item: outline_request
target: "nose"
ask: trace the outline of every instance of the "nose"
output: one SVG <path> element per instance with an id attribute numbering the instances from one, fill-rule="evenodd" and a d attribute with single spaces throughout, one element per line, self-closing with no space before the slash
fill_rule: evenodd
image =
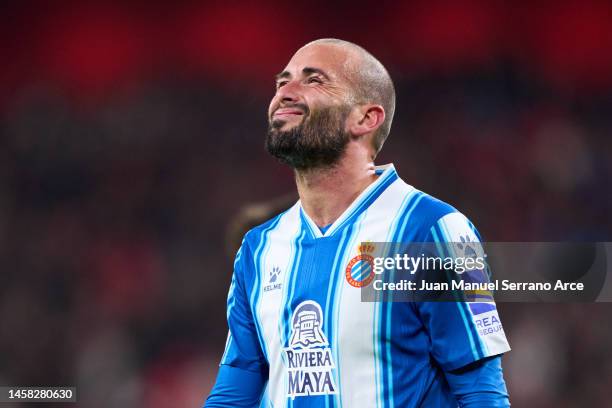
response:
<path id="1" fill-rule="evenodd" d="M 298 87 L 299 89 L 299 81 L 291 80 L 278 89 L 277 96 L 281 104 L 284 103 L 294 103 L 298 102 L 299 98 Z"/>

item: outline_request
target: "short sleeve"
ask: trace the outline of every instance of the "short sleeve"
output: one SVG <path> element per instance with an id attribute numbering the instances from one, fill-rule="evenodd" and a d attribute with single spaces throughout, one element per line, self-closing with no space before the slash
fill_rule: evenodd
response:
<path id="1" fill-rule="evenodd" d="M 416 306 L 430 337 L 431 343 L 431 354 L 444 370 L 454 370 L 484 358 L 501 354 L 510 350 L 496 306 L 491 295 L 477 293 L 476 297 L 470 299 L 462 298 L 457 301 L 440 301 L 418 302 Z M 427 241 L 436 244 L 439 255 L 455 257 L 483 253 L 478 232 L 470 221 L 460 212 L 452 212 L 438 219 L 429 231 Z M 473 271 L 475 280 L 488 279 L 488 274 L 482 270 Z M 462 275 L 466 279 L 470 279 L 470 275 Z"/>

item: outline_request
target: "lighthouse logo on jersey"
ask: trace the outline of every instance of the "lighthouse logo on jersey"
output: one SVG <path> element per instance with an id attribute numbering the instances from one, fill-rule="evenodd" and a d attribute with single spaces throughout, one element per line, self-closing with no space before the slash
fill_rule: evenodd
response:
<path id="1" fill-rule="evenodd" d="M 335 367 L 331 350 L 323 329 L 323 314 L 320 305 L 316 302 L 308 300 L 301 303 L 294 310 L 291 321 L 292 325 L 289 346 L 284 349 L 288 380 L 287 396 L 293 399 L 298 396 L 335 394 L 337 389 L 334 380 L 332 371 Z"/>

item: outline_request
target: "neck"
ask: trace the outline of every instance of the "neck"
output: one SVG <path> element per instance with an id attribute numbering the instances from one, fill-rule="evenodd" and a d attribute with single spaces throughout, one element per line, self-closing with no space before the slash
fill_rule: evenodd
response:
<path id="1" fill-rule="evenodd" d="M 314 222 L 321 228 L 334 222 L 367 187 L 377 179 L 374 164 L 370 159 L 369 152 L 361 147 L 356 143 L 349 143 L 346 151 L 341 160 L 333 167 L 321 169 L 312 169 L 296 171 L 296 179 L 297 187 L 303 209 Z"/>

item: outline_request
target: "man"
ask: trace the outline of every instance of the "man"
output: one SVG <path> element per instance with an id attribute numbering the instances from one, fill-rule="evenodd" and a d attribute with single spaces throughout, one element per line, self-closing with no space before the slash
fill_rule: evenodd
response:
<path id="1" fill-rule="evenodd" d="M 265 406 L 324 407 L 501 407 L 510 406 L 501 368 L 501 354 L 510 349 L 499 323 L 494 330 L 480 330 L 478 320 L 484 312 L 489 322 L 500 322 L 494 305 L 477 309 L 463 302 L 361 302 L 361 287 L 369 286 L 373 272 L 366 267 L 356 273 L 355 261 L 363 260 L 364 242 L 478 242 L 477 232 L 469 221 L 452 207 L 402 182 L 392 165 L 375 167 L 373 161 L 388 136 L 394 111 L 395 97 L 392 81 L 382 64 L 360 46 L 340 40 L 325 39 L 312 42 L 299 49 L 277 78 L 277 89 L 269 108 L 269 129 L 265 146 L 270 153 L 294 169 L 300 200 L 290 209 L 247 233 L 236 257 L 228 299 L 227 317 L 230 330 L 216 383 L 206 403 L 206 407 L 257 407 L 267 386 Z"/>

